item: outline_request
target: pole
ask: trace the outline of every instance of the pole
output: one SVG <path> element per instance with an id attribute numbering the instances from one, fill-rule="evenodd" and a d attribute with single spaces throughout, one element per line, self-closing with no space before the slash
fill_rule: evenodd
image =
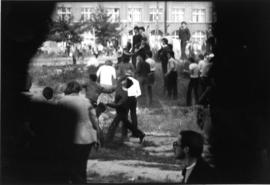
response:
<path id="1" fill-rule="evenodd" d="M 164 32 L 166 36 L 167 34 L 167 1 L 165 0 L 164 4 L 165 2 L 164 7 Z"/>

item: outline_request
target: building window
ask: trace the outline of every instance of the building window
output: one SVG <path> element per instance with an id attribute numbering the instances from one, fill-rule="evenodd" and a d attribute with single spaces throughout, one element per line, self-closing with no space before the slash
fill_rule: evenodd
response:
<path id="1" fill-rule="evenodd" d="M 61 20 L 69 20 L 71 17 L 71 7 L 57 7 L 57 14 Z"/>
<path id="2" fill-rule="evenodd" d="M 94 8 L 84 7 L 82 8 L 81 9 L 81 19 L 84 21 L 90 20 L 91 18 L 91 16 L 94 12 Z"/>
<path id="3" fill-rule="evenodd" d="M 142 18 L 142 9 L 140 8 L 128 8 L 128 20 L 131 22 L 141 22 Z"/>
<path id="4" fill-rule="evenodd" d="M 201 23 L 205 23 L 206 21 L 206 10 L 204 9 L 193 9 L 192 12 L 192 22 Z"/>
<path id="5" fill-rule="evenodd" d="M 192 36 L 192 41 L 200 43 L 203 43 L 204 42 L 206 38 L 206 34 L 202 31 L 197 31 L 193 33 Z"/>
<path id="6" fill-rule="evenodd" d="M 163 11 L 163 9 L 162 8 L 156 9 L 158 8 L 150 8 L 149 15 L 150 13 L 150 21 L 153 22 L 160 20 L 161 20 L 162 16 L 161 18 Z"/>
<path id="7" fill-rule="evenodd" d="M 113 22 L 119 22 L 120 20 L 120 9 L 118 8 L 107 8 L 107 12 L 110 16 L 111 14 L 110 21 Z"/>
<path id="8" fill-rule="evenodd" d="M 180 22 L 184 21 L 184 16 L 185 10 L 180 8 L 172 8 L 171 19 L 171 21 L 176 22 Z"/>

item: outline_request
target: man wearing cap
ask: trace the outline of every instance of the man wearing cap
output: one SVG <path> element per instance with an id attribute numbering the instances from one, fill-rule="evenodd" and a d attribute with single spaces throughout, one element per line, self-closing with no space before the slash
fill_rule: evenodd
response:
<path id="1" fill-rule="evenodd" d="M 181 59 L 186 59 L 187 57 L 185 53 L 185 50 L 187 43 L 190 39 L 190 31 L 187 27 L 187 23 L 184 21 L 182 22 L 181 23 L 181 27 L 179 29 L 179 38 L 181 41 L 180 48 L 181 46 Z"/>

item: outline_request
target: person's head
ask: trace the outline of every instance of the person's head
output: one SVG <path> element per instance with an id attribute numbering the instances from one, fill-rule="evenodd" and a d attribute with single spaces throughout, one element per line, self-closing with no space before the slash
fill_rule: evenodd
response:
<path id="1" fill-rule="evenodd" d="M 166 38 L 162 38 L 161 42 L 163 46 L 166 45 L 168 45 L 168 39 Z"/>
<path id="2" fill-rule="evenodd" d="M 204 142 L 203 137 L 201 134 L 194 131 L 189 130 L 187 131 L 181 131 L 176 142 L 173 143 L 173 146 L 176 158 L 179 159 L 185 159 L 196 158 L 196 159 L 200 158 L 203 151 L 203 146 Z"/>
<path id="3" fill-rule="evenodd" d="M 142 26 L 143 27 L 139 27 L 139 31 L 142 35 L 143 32 L 145 32 L 145 28 Z"/>
<path id="4" fill-rule="evenodd" d="M 98 81 L 97 80 L 97 75 L 95 74 L 90 74 L 89 77 L 90 80 L 94 82 Z"/>
<path id="5" fill-rule="evenodd" d="M 199 56 L 198 56 L 200 60 L 203 60 L 204 59 L 204 55 L 203 54 L 199 54 Z"/>
<path id="6" fill-rule="evenodd" d="M 132 80 L 131 80 L 127 77 L 126 77 L 122 79 L 121 82 L 121 86 L 125 88 L 128 88 L 132 86 L 133 84 Z"/>
<path id="7" fill-rule="evenodd" d="M 135 35 L 139 34 L 139 27 L 137 26 L 135 26 L 133 30 L 134 30 Z"/>
<path id="8" fill-rule="evenodd" d="M 48 100 L 52 99 L 53 97 L 53 89 L 50 87 L 45 87 L 42 92 L 42 95 Z"/>
<path id="9" fill-rule="evenodd" d="M 111 65 L 113 64 L 111 60 L 106 60 L 105 63 L 105 65 L 113 66 Z"/>
<path id="10" fill-rule="evenodd" d="M 186 28 L 187 26 L 187 24 L 184 20 L 183 22 L 182 20 L 181 25 L 182 28 Z"/>
<path id="11" fill-rule="evenodd" d="M 75 94 L 80 92 L 81 90 L 81 85 L 76 81 L 72 81 L 68 83 L 66 89 L 64 93 L 66 94 L 64 95 L 67 95 L 75 93 Z"/>

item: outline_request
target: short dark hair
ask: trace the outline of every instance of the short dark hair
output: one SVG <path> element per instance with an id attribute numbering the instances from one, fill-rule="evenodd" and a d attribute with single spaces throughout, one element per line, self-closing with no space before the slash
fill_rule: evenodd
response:
<path id="1" fill-rule="evenodd" d="M 52 99 L 53 95 L 53 89 L 50 87 L 45 87 L 42 92 L 42 95 L 48 100 Z"/>
<path id="2" fill-rule="evenodd" d="M 95 74 L 90 74 L 89 77 L 92 81 L 96 82 L 97 80 L 97 75 Z"/>
<path id="3" fill-rule="evenodd" d="M 168 44 L 168 39 L 166 38 L 162 38 L 162 41 L 167 44 Z"/>
<path id="4" fill-rule="evenodd" d="M 139 30 L 139 27 L 137 26 L 135 26 L 133 30 Z"/>
<path id="5" fill-rule="evenodd" d="M 133 81 L 131 79 L 127 78 L 126 77 L 127 85 L 126 83 L 126 88 L 128 88 L 132 86 L 133 85 Z"/>
<path id="6" fill-rule="evenodd" d="M 142 25 L 140 28 L 139 26 L 139 29 L 145 31 L 145 29 Z"/>
<path id="7" fill-rule="evenodd" d="M 183 24 L 187 25 L 187 22 L 183 21 L 182 20 L 181 25 Z"/>
<path id="8" fill-rule="evenodd" d="M 187 146 L 188 148 L 189 146 L 189 154 L 191 157 L 200 158 L 203 151 L 203 147 L 204 141 L 203 137 L 200 133 L 193 131 L 190 130 L 186 131 L 182 131 L 180 132 L 181 138 L 181 147 L 183 148 Z"/>
<path id="9" fill-rule="evenodd" d="M 76 81 L 72 81 L 68 83 L 66 89 L 64 93 L 66 94 L 64 95 L 68 95 L 74 93 L 79 93 L 81 90 L 82 89 L 80 84 Z"/>

